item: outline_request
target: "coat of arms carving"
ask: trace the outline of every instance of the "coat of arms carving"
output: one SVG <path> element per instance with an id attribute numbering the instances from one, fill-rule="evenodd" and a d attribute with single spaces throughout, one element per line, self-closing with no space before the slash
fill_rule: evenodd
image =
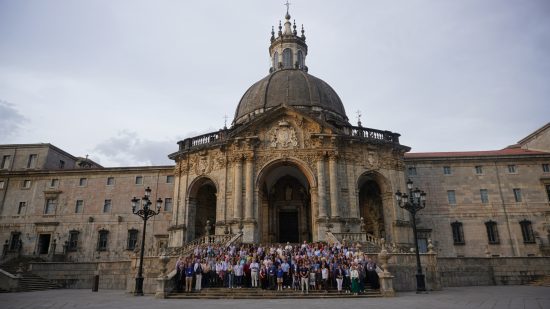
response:
<path id="1" fill-rule="evenodd" d="M 298 141 L 295 129 L 288 124 L 288 122 L 283 120 L 279 122 L 278 126 L 273 127 L 268 134 L 270 147 L 275 148 L 293 148 L 298 146 Z"/>

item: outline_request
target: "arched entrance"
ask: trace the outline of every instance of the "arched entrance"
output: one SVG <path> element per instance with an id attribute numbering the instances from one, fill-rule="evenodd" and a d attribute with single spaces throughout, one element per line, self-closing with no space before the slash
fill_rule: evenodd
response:
<path id="1" fill-rule="evenodd" d="M 260 241 L 266 243 L 288 242 L 295 243 L 312 240 L 312 228 L 313 224 L 311 208 L 310 182 L 306 176 L 294 163 L 288 162 L 279 162 L 273 164 L 264 170 L 260 179 L 258 196 L 260 201 L 259 222 Z"/>
<path id="2" fill-rule="evenodd" d="M 364 220 L 366 232 L 380 238 L 385 238 L 386 234 L 384 220 L 384 212 L 381 188 L 374 175 L 370 174 L 366 174 L 361 177 L 359 184 L 359 205 L 360 215 Z"/>
<path id="3" fill-rule="evenodd" d="M 216 221 L 216 195 L 217 191 L 216 186 L 212 180 L 208 178 L 200 178 L 192 184 L 189 195 L 189 215 L 188 226 L 190 238 L 193 239 L 203 236 L 206 232 L 205 228 L 207 220 L 209 220 L 212 226 Z"/>

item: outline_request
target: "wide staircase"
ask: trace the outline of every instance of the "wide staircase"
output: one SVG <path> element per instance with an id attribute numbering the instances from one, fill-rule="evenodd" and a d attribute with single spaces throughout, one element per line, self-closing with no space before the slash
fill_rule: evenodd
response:
<path id="1" fill-rule="evenodd" d="M 26 257 L 20 257 L 18 258 L 12 259 L 0 265 L 0 269 L 13 275 L 21 275 L 18 286 L 17 291 L 20 292 L 35 291 L 53 289 L 57 289 L 61 287 L 48 280 L 34 274 L 28 271 L 29 265 L 32 262 L 43 262 L 43 260 L 38 258 Z"/>
<path id="2" fill-rule="evenodd" d="M 231 289 L 227 288 L 207 288 L 202 290 L 199 292 L 173 292 L 168 294 L 167 298 L 172 299 L 267 299 L 310 298 L 357 298 L 380 297 L 382 296 L 379 290 L 367 289 L 363 293 L 356 295 L 349 293 L 340 293 L 336 290 L 311 290 L 307 293 L 303 293 L 299 290 L 285 289 L 282 291 L 270 290 L 266 290 L 258 288 L 235 288 Z"/>

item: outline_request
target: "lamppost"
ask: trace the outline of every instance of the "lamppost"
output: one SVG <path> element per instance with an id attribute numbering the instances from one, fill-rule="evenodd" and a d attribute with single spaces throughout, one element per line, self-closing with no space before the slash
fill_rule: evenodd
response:
<path id="1" fill-rule="evenodd" d="M 132 213 L 137 215 L 143 219 L 143 231 L 142 236 L 140 256 L 138 272 L 136 279 L 134 295 L 137 296 L 143 296 L 143 283 L 144 279 L 142 274 L 143 272 L 143 263 L 145 244 L 146 224 L 148 219 L 160 213 L 160 209 L 163 201 L 160 197 L 156 202 L 156 213 L 151 207 L 152 203 L 150 199 L 151 190 L 148 186 L 145 190 L 145 196 L 141 200 L 135 197 L 131 201 L 132 209 Z M 138 210 L 138 205 L 140 207 Z"/>
<path id="2" fill-rule="evenodd" d="M 425 283 L 425 278 L 422 272 L 418 243 L 418 239 L 416 223 L 416 216 L 417 212 L 425 208 L 426 200 L 426 193 L 417 188 L 413 189 L 413 182 L 409 179 L 407 182 L 407 188 L 409 193 L 402 193 L 398 190 L 395 194 L 399 207 L 400 207 L 406 210 L 411 214 L 412 218 L 415 248 L 417 268 L 417 272 L 416 276 L 417 282 L 417 292 L 426 292 Z"/>

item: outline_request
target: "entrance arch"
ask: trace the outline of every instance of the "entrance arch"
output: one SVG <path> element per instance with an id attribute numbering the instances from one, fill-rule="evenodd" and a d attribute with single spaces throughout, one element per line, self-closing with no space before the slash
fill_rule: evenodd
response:
<path id="1" fill-rule="evenodd" d="M 261 242 L 268 243 L 287 242 L 296 243 L 304 241 L 311 241 L 313 236 L 313 228 L 314 224 L 311 203 L 312 174 L 298 162 L 286 160 L 279 160 L 268 164 L 261 172 L 257 181 L 259 208 L 259 238 Z"/>
<path id="2" fill-rule="evenodd" d="M 384 190 L 386 187 L 385 179 L 380 175 L 376 173 L 365 173 L 360 177 L 358 182 L 359 196 L 359 209 L 360 215 L 364 220 L 366 232 L 371 234 L 379 238 L 386 238 L 387 231 L 385 225 L 384 200 Z"/>
<path id="3" fill-rule="evenodd" d="M 207 220 L 209 220 L 212 227 L 216 221 L 217 185 L 209 178 L 203 177 L 195 180 L 191 185 L 189 192 L 188 225 L 188 234 L 191 240 L 205 235 L 206 231 L 205 229 Z"/>

